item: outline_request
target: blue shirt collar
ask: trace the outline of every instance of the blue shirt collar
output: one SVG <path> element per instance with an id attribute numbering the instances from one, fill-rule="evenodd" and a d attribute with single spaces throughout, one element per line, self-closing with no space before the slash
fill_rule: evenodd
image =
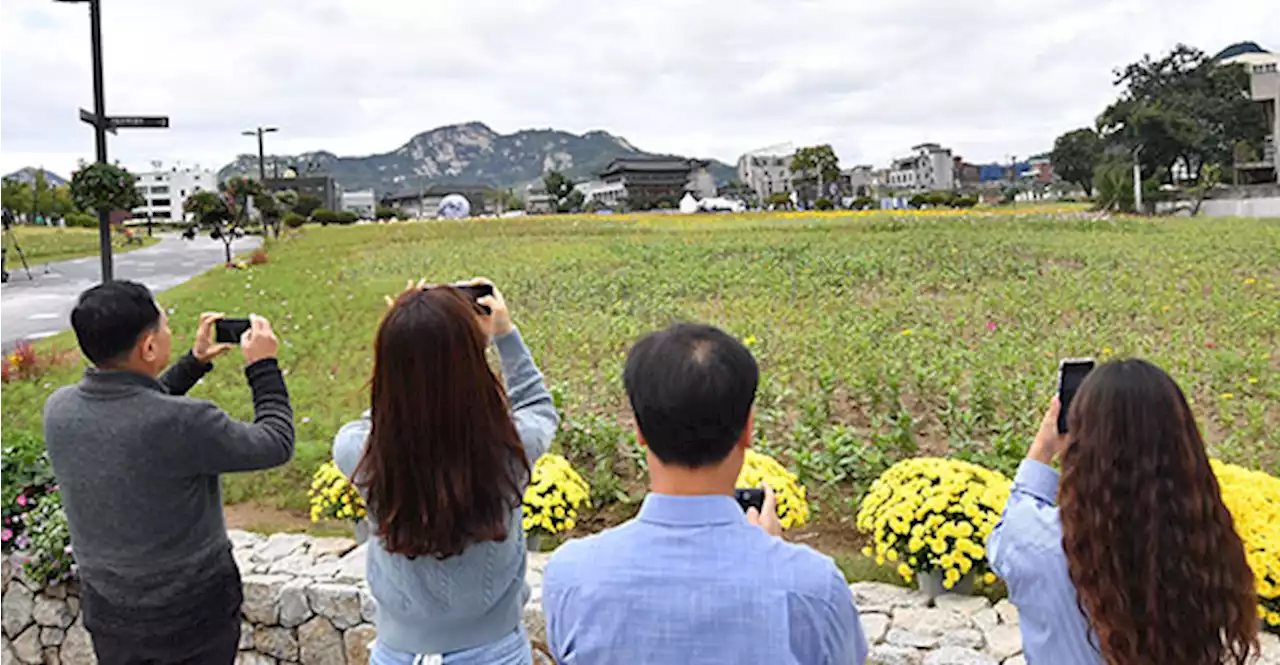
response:
<path id="1" fill-rule="evenodd" d="M 726 495 L 714 495 L 680 496 L 648 493 L 637 516 L 640 521 L 671 526 L 702 526 L 718 524 L 746 523 L 745 513 L 733 497 Z"/>

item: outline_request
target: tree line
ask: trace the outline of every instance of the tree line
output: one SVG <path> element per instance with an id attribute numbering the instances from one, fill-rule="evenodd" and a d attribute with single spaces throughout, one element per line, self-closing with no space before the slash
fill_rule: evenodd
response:
<path id="1" fill-rule="evenodd" d="M 1263 109 L 1250 98 L 1250 74 L 1244 65 L 1223 65 L 1195 48 L 1181 43 L 1161 59 L 1148 56 L 1115 71 L 1114 83 L 1120 96 L 1100 113 L 1094 125 L 1071 130 L 1056 138 L 1051 158 L 1056 173 L 1066 181 L 1076 184 L 1106 209 L 1132 210 L 1134 206 L 1132 165 L 1136 162 L 1140 166 L 1144 202 L 1154 200 L 1162 185 L 1186 185 L 1186 190 L 1202 199 L 1205 192 L 1231 171 L 1236 162 L 1261 154 L 1267 130 Z"/>

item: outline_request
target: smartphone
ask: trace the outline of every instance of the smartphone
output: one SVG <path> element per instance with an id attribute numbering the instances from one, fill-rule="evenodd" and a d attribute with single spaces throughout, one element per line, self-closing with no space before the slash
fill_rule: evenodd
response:
<path id="1" fill-rule="evenodd" d="M 1085 378 L 1095 366 L 1095 360 L 1091 358 L 1074 358 L 1060 361 L 1058 387 L 1060 406 L 1057 426 L 1059 434 L 1065 434 L 1068 430 L 1067 417 L 1071 401 L 1079 389 Z"/>
<path id="2" fill-rule="evenodd" d="M 456 284 L 452 286 L 460 291 L 474 302 L 484 297 L 491 296 L 494 294 L 494 287 L 489 284 L 479 284 L 475 285 L 469 284 Z M 490 314 L 492 310 L 488 307 L 477 303 L 477 307 L 486 314 Z"/>
<path id="3" fill-rule="evenodd" d="M 735 499 L 745 513 L 752 506 L 761 512 L 764 501 L 764 490 L 761 488 L 739 488 L 735 490 Z"/>
<path id="4" fill-rule="evenodd" d="M 215 340 L 218 343 L 229 344 L 239 344 L 242 335 L 251 327 L 249 319 L 245 318 L 225 318 L 217 321 L 215 325 Z"/>

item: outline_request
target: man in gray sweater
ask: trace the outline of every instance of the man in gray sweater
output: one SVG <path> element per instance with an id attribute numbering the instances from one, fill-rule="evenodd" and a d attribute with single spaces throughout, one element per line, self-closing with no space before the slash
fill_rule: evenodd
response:
<path id="1" fill-rule="evenodd" d="M 292 412 L 282 374 L 275 359 L 278 343 L 267 321 L 256 316 L 240 341 L 254 403 L 254 422 L 239 422 L 213 404 L 184 396 L 212 368 L 211 361 L 232 347 L 214 343 L 218 314 L 202 315 L 192 350 L 161 375 L 170 358 L 171 335 L 166 314 L 145 286 L 117 280 L 83 292 L 70 318 L 82 351 L 92 363 L 80 383 L 59 390 L 45 403 L 44 437 L 63 500 L 83 590 L 83 617 L 101 665 L 140 663 L 230 664 L 235 660 L 240 624 L 241 585 L 224 522 L 219 473 L 271 468 L 289 462 L 295 448 Z"/>

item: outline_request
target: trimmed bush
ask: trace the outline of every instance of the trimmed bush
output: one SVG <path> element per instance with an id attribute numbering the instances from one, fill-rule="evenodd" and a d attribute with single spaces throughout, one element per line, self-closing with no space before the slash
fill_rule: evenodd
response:
<path id="1" fill-rule="evenodd" d="M 834 210 L 834 204 L 830 199 L 823 197 L 816 200 L 813 207 L 817 210 Z"/>
<path id="2" fill-rule="evenodd" d="M 306 217 L 296 212 L 290 211 L 283 216 L 283 224 L 289 228 L 298 228 L 304 225 L 307 221 Z"/>
<path id="3" fill-rule="evenodd" d="M 65 222 L 67 227 L 88 228 L 97 228 L 99 224 L 98 218 L 92 214 L 77 212 L 69 213 L 65 218 Z"/>
<path id="4" fill-rule="evenodd" d="M 327 225 L 336 222 L 337 217 L 337 213 L 331 210 L 324 208 L 319 208 L 311 213 L 311 220 L 322 225 Z"/>

